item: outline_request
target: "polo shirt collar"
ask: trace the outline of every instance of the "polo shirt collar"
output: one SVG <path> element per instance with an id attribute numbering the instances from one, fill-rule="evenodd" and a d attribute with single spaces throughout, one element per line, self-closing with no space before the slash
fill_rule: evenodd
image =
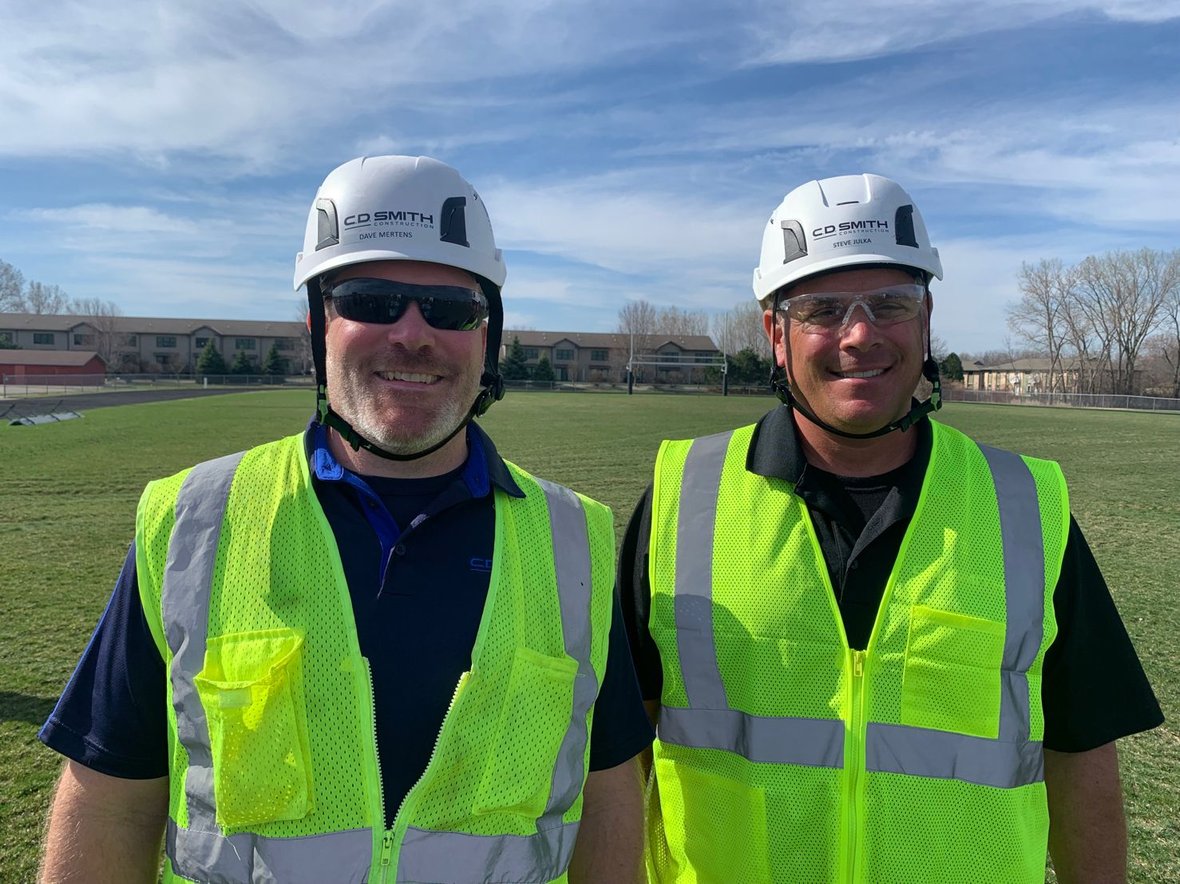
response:
<path id="1" fill-rule="evenodd" d="M 784 480 L 794 486 L 799 485 L 809 467 L 800 442 L 792 409 L 781 405 L 762 416 L 756 425 L 747 452 L 746 469 L 756 475 Z M 918 448 L 907 466 L 922 467 L 918 469 L 907 470 L 907 474 L 918 477 L 918 487 L 928 461 L 932 439 L 932 430 L 928 419 L 924 417 L 909 432 L 918 432 Z"/>
<path id="2" fill-rule="evenodd" d="M 466 426 L 468 456 L 461 471 L 461 478 L 472 498 L 479 498 L 487 495 L 493 485 L 513 497 L 525 496 L 513 478 L 488 435 L 473 421 Z M 328 444 L 328 429 L 313 419 L 308 425 L 307 440 L 310 455 L 309 460 L 314 476 L 321 481 L 342 481 L 349 473 L 333 455 Z"/>

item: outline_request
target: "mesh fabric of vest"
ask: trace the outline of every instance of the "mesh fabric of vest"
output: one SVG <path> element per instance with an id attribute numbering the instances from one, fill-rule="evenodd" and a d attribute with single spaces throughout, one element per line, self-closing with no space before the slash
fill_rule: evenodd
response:
<path id="1" fill-rule="evenodd" d="M 948 618 L 957 625 L 1004 622 L 1003 568 L 994 490 L 979 448 L 960 434 L 936 425 L 935 447 L 921 499 L 884 599 L 866 659 L 863 721 L 853 733 L 852 661 L 825 565 L 806 508 L 787 483 L 746 472 L 745 459 L 753 427 L 735 430 L 726 453 L 716 507 L 712 585 L 714 646 L 728 706 L 755 716 L 842 719 L 847 726 L 843 769 L 753 762 L 725 750 L 686 748 L 656 740 L 654 785 L 649 791 L 649 864 L 654 881 L 1011 881 L 1044 879 L 1044 784 L 1008 790 L 907 775 L 864 772 L 863 740 L 867 721 L 930 727 L 963 724 L 911 700 L 903 718 L 901 701 L 908 623 L 925 606 L 935 611 L 935 635 Z M 691 442 L 668 442 L 657 460 L 651 544 L 652 632 L 664 661 L 664 706 L 686 707 L 673 604 L 680 480 Z M 1041 738 L 1040 663 L 1055 632 L 1051 600 L 1069 521 L 1063 482 L 1055 465 L 1026 459 L 1037 481 L 1046 547 L 1045 619 L 1042 642 L 1029 675 L 1034 740 Z M 998 684 L 998 667 L 970 680 L 967 697 L 959 680 L 935 678 L 929 687 L 947 693 L 951 710 L 966 710 L 972 732 L 987 728 L 993 716 L 979 714 L 975 705 L 989 706 L 980 684 Z M 968 630 L 955 645 L 959 658 L 994 654 L 994 631 L 985 626 L 981 637 Z"/>
<path id="2" fill-rule="evenodd" d="M 247 451 L 234 477 L 217 552 L 208 625 L 210 646 L 204 674 L 215 683 L 240 681 L 241 671 L 225 672 L 218 655 L 240 670 L 244 663 L 264 669 L 276 662 L 275 652 L 290 657 L 290 636 L 300 643 L 290 680 L 303 689 L 292 698 L 295 752 L 303 734 L 309 783 L 306 814 L 293 819 L 252 822 L 240 829 L 270 837 L 296 837 L 353 828 L 372 828 L 375 858 L 380 854 L 383 824 L 368 667 L 359 652 L 348 589 L 331 529 L 312 490 L 301 435 Z M 496 545 L 489 593 L 473 653 L 473 668 L 462 678 L 427 772 L 406 799 L 394 825 L 398 844 L 407 827 L 490 835 L 535 833 L 541 781 L 547 798 L 554 762 L 538 770 L 569 728 L 574 661 L 565 654 L 554 576 L 552 538 L 544 496 L 528 473 L 508 465 L 527 497 L 518 501 L 496 490 Z M 188 471 L 145 488 L 137 518 L 140 588 L 149 623 L 168 667 L 172 662 L 161 624 L 161 588 L 177 493 Z M 611 609 L 614 538 L 610 510 L 584 497 L 592 553 L 591 663 L 601 684 Z M 183 782 L 189 758 L 178 738 L 169 683 L 170 815 L 179 827 L 189 825 Z M 238 764 L 234 783 L 256 795 L 263 809 L 274 804 L 275 771 Z M 577 820 L 581 806 L 580 792 L 564 819 Z M 224 638 L 237 648 L 223 654 Z"/>
<path id="3" fill-rule="evenodd" d="M 517 483 L 535 505 L 504 508 L 506 517 L 498 520 L 494 563 L 487 611 L 481 623 L 470 670 L 463 676 L 428 773 L 407 799 L 405 808 L 414 825 L 427 829 L 461 831 L 482 835 L 533 834 L 549 800 L 557 752 L 570 722 L 577 662 L 565 652 L 554 568 L 554 551 L 550 540 L 549 520 L 541 491 L 531 476 L 509 463 Z M 611 510 L 582 496 L 591 546 L 591 661 L 599 686 L 604 674 L 612 601 L 614 540 Z M 580 819 L 582 799 L 580 791 L 561 816 L 567 822 Z M 504 549 L 533 550 L 533 555 L 498 555 Z M 583 777 L 589 761 L 588 739 L 583 757 Z M 586 722 L 587 734 L 592 724 L 592 711 Z"/>

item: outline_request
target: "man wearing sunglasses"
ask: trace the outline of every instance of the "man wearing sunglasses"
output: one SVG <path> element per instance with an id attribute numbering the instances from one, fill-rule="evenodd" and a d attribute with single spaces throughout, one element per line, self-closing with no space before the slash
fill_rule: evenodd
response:
<path id="1" fill-rule="evenodd" d="M 1069 513 L 1067 489 L 1057 464 L 994 449 L 927 418 L 940 405 L 938 370 L 930 354 L 931 279 L 942 278 L 942 264 L 913 201 L 897 183 L 871 174 L 813 181 L 789 193 L 767 222 L 753 283 L 777 364 L 772 381 L 783 404 L 752 426 L 701 439 L 663 443 L 653 482 L 627 528 L 618 580 L 642 691 L 657 728 L 647 811 L 648 870 L 652 881 L 1043 882 L 1048 848 L 1061 881 L 1124 881 L 1126 840 L 1115 739 L 1156 726 L 1163 717 L 1085 540 Z"/>
<path id="2" fill-rule="evenodd" d="M 636 881 L 642 877 L 642 797 L 638 755 L 652 740 L 614 597 L 614 533 L 608 508 L 508 463 L 473 421 L 504 394 L 498 367 L 505 269 L 482 198 L 456 170 L 430 158 L 398 156 L 355 159 L 328 174 L 311 207 L 294 283 L 306 288 L 317 386 L 317 413 L 305 432 L 150 483 L 140 502 L 134 544 L 104 618 L 41 737 L 68 759 L 51 811 L 44 880 L 155 881 L 163 841 L 165 879 L 228 882 L 431 881 Z"/>

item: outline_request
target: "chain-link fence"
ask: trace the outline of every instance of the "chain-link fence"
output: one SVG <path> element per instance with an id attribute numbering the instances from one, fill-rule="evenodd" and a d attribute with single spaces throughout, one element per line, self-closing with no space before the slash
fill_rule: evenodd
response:
<path id="1" fill-rule="evenodd" d="M 1173 398 L 1111 394 L 1049 393 L 1016 393 L 1012 391 L 980 391 L 943 387 L 943 398 L 948 401 L 976 402 L 1002 404 L 1138 410 L 1149 411 L 1180 412 L 1180 399 Z"/>

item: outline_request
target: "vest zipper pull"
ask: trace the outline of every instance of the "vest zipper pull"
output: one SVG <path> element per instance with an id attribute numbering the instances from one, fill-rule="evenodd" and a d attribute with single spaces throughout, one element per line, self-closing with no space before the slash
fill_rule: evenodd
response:
<path id="1" fill-rule="evenodd" d="M 394 835 L 392 831 L 386 831 L 383 835 L 380 863 L 384 875 L 384 870 L 391 864 L 394 839 Z"/>

